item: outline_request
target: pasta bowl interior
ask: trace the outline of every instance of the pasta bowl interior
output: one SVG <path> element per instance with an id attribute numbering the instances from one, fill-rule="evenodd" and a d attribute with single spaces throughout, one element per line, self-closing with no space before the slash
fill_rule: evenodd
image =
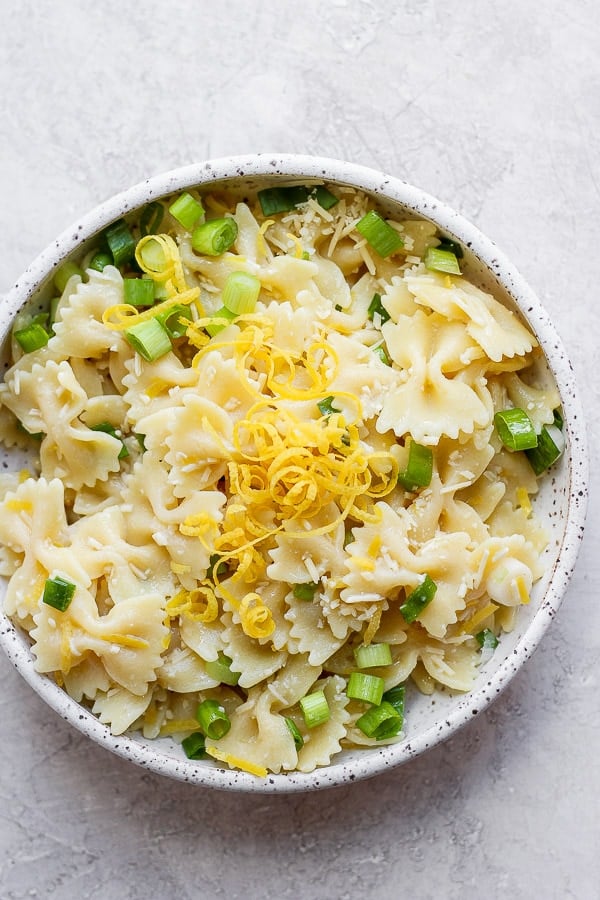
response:
<path id="1" fill-rule="evenodd" d="M 367 777 L 410 759 L 443 739 L 492 701 L 536 646 L 563 597 L 582 535 L 586 493 L 586 454 L 579 399 L 562 345 L 537 298 L 492 242 L 452 210 L 409 184 L 356 165 L 311 157 L 260 155 L 212 161 L 151 179 L 103 204 L 65 233 L 38 258 L 1 304 L 5 377 L 0 390 L 0 427 L 4 443 L 0 547 L 3 581 L 2 645 L 19 671 L 48 704 L 89 737 L 141 766 L 188 782 L 244 791 L 304 791 Z"/>

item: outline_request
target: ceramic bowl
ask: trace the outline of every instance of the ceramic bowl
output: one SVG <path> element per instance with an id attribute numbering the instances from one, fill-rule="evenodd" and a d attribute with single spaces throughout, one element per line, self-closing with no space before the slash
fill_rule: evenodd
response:
<path id="1" fill-rule="evenodd" d="M 535 502 L 536 512 L 549 529 L 551 538 L 546 555 L 546 574 L 535 586 L 531 604 L 519 610 L 515 631 L 504 636 L 491 660 L 482 669 L 474 690 L 466 695 L 437 694 L 411 698 L 406 739 L 395 745 L 342 753 L 330 765 L 308 774 L 297 773 L 268 776 L 264 779 L 224 768 L 211 761 L 194 762 L 185 759 L 180 747 L 169 739 L 149 741 L 134 733 L 116 737 L 85 708 L 67 696 L 50 677 L 36 673 L 28 637 L 0 614 L 0 643 L 18 671 L 47 704 L 78 730 L 111 751 L 149 770 L 191 783 L 222 789 L 262 792 L 309 791 L 369 777 L 411 759 L 442 741 L 491 703 L 528 658 L 550 624 L 566 590 L 582 537 L 587 491 L 587 459 L 581 406 L 569 361 L 557 333 L 537 297 L 494 243 L 456 212 L 423 191 L 401 180 L 351 163 L 305 156 L 254 155 L 221 159 L 190 166 L 151 178 L 108 200 L 58 237 L 31 265 L 0 304 L 0 330 L 6 338 L 14 317 L 26 304 L 36 309 L 47 302 L 53 272 L 66 257 L 81 254 L 93 244 L 94 236 L 114 220 L 161 196 L 195 186 L 246 184 L 250 190 L 274 184 L 320 182 L 355 186 L 368 193 L 390 214 L 427 218 L 465 247 L 466 276 L 493 293 L 521 315 L 540 342 L 562 398 L 568 447 L 560 462 L 544 480 Z M 4 461 L 13 470 L 23 463 L 13 451 L 4 451 Z M 35 723 L 23 723 L 23 728 L 35 729 Z"/>

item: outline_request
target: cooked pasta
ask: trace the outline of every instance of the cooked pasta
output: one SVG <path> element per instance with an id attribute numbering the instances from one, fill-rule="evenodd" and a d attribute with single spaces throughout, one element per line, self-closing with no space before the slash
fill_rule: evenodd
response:
<path id="1" fill-rule="evenodd" d="M 424 220 L 375 218 L 381 234 L 365 237 L 364 218 L 376 207 L 371 197 L 349 187 L 299 187 L 243 196 L 215 190 L 154 205 L 151 214 L 124 223 L 136 252 L 124 260 L 107 238 L 117 266 L 88 253 L 56 302 L 39 346 L 24 352 L 24 318 L 13 333 L 13 361 L 0 388 L 0 426 L 4 444 L 37 447 L 34 472 L 2 476 L 0 573 L 8 580 L 4 610 L 29 634 L 38 672 L 51 673 L 72 697 L 88 706 L 116 734 L 131 730 L 182 741 L 202 731 L 204 754 L 259 776 L 326 765 L 342 750 L 399 741 L 410 731 L 410 696 L 404 721 L 392 690 L 408 682 L 423 690 L 469 691 L 477 679 L 482 653 L 494 646 L 543 573 L 544 532 L 531 506 L 539 472 L 527 456 L 543 434 L 557 434 L 559 398 L 534 337 L 511 310 L 460 274 L 460 249 Z M 496 413 L 520 410 L 535 433 L 529 449 L 507 450 L 498 433 Z M 376 700 L 348 694 L 349 675 L 358 671 L 385 694 Z M 358 666 L 356 650 L 372 646 L 375 665 Z M 162 217 L 159 234 L 146 234 L 145 219 Z"/>

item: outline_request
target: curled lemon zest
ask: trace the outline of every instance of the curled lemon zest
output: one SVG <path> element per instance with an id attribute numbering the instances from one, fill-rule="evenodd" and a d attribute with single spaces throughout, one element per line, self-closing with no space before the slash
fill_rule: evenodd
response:
<path id="1" fill-rule="evenodd" d="M 102 635 L 101 639 L 106 642 L 114 644 L 130 649 L 147 649 L 150 643 L 146 640 L 132 635 L 113 633 L 115 634 Z"/>
<path id="2" fill-rule="evenodd" d="M 236 768 L 259 777 L 265 778 L 268 773 L 268 769 L 252 762 L 228 753 L 221 750 L 216 747 L 211 746 L 206 748 L 206 753 L 219 761 L 224 762 L 232 768 Z"/>
<path id="3" fill-rule="evenodd" d="M 103 323 L 112 330 L 121 331 L 140 323 L 160 316 L 173 307 L 179 305 L 189 305 L 193 302 L 199 304 L 200 288 L 191 288 L 183 293 L 175 295 L 140 313 L 137 307 L 127 304 L 115 304 L 104 311 L 102 317 Z"/>
<path id="4" fill-rule="evenodd" d="M 264 603 L 258 593 L 252 592 L 246 595 L 242 600 L 239 606 L 238 612 L 240 617 L 242 628 L 246 635 L 253 638 L 267 638 L 272 634 L 275 629 L 275 624 L 271 611 Z"/>
<path id="5" fill-rule="evenodd" d="M 166 611 L 169 617 L 174 618 L 182 615 L 192 621 L 198 621 L 207 624 L 216 620 L 219 614 L 219 604 L 213 588 L 209 583 L 205 582 L 191 591 L 183 590 L 169 600 L 166 606 Z"/>

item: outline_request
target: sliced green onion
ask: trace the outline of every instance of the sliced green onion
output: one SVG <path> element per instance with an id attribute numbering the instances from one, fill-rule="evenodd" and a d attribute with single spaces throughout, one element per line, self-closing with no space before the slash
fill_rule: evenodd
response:
<path id="1" fill-rule="evenodd" d="M 289 717 L 284 717 L 284 720 L 293 738 L 296 750 L 300 750 L 304 745 L 304 740 L 301 734 L 294 721 Z"/>
<path id="2" fill-rule="evenodd" d="M 295 584 L 293 588 L 293 597 L 302 601 L 310 602 L 314 600 L 314 596 L 319 584 L 313 582 L 303 583 Z"/>
<path id="3" fill-rule="evenodd" d="M 197 760 L 204 758 L 206 756 L 205 743 L 205 735 L 201 732 L 195 732 L 183 740 L 181 745 L 188 759 Z"/>
<path id="4" fill-rule="evenodd" d="M 108 228 L 106 229 L 105 234 L 106 240 L 113 259 L 114 265 L 118 267 L 131 261 L 134 256 L 135 248 L 137 243 L 124 219 L 120 219 Z"/>
<path id="5" fill-rule="evenodd" d="M 323 416 L 327 416 L 331 415 L 335 413 L 339 413 L 342 411 L 332 406 L 335 399 L 333 395 L 331 395 L 318 402 L 317 406 L 319 410 Z"/>
<path id="6" fill-rule="evenodd" d="M 56 323 L 58 306 L 62 298 L 58 296 L 52 298 L 49 305 L 49 316 L 50 326 L 53 332 L 53 325 Z"/>
<path id="7" fill-rule="evenodd" d="M 42 348 L 48 343 L 50 336 L 47 330 L 38 322 L 32 321 L 26 326 L 13 332 L 13 336 L 26 354 Z"/>
<path id="8" fill-rule="evenodd" d="M 113 265 L 113 259 L 111 255 L 105 252 L 99 251 L 93 255 L 87 267 L 97 271 L 102 272 L 107 265 Z"/>
<path id="9" fill-rule="evenodd" d="M 526 412 L 520 408 L 510 408 L 496 413 L 494 417 L 494 425 L 503 444 L 509 451 L 521 451 L 537 447 L 538 441 L 534 426 Z"/>
<path id="10" fill-rule="evenodd" d="M 346 690 L 346 693 L 349 698 L 367 702 L 377 706 L 381 703 L 385 685 L 384 679 L 378 676 L 357 672 L 352 672 L 349 678 Z"/>
<path id="11" fill-rule="evenodd" d="M 172 349 L 170 338 L 165 328 L 155 317 L 141 322 L 124 330 L 123 334 L 132 347 L 147 361 L 152 362 L 163 356 Z"/>
<path id="12" fill-rule="evenodd" d="M 224 330 L 229 322 L 234 321 L 237 315 L 223 306 L 213 314 L 213 321 L 205 326 L 205 329 L 210 336 L 213 337 L 220 332 Z M 218 320 L 228 320 L 226 321 L 220 321 Z"/>
<path id="13" fill-rule="evenodd" d="M 446 273 L 460 275 L 461 272 L 457 257 L 452 251 L 438 248 L 429 247 L 426 251 L 424 261 L 426 268 L 434 271 L 438 271 Z"/>
<path id="14" fill-rule="evenodd" d="M 563 415 L 560 406 L 553 411 L 554 418 L 553 423 L 557 428 L 561 430 L 563 429 L 564 421 Z"/>
<path id="15" fill-rule="evenodd" d="M 487 628 L 474 635 L 480 647 L 487 650 L 493 650 L 497 647 L 499 642 L 497 637 L 491 629 Z"/>
<path id="16" fill-rule="evenodd" d="M 409 455 L 407 465 L 403 472 L 398 475 L 398 482 L 408 491 L 412 492 L 420 488 L 427 487 L 431 483 L 433 468 L 433 453 L 431 448 L 419 444 L 411 439 L 409 447 Z"/>
<path id="17" fill-rule="evenodd" d="M 312 728 L 322 724 L 328 720 L 330 716 L 330 710 L 325 696 L 323 690 L 318 690 L 305 696 L 299 701 L 307 728 Z"/>
<path id="18" fill-rule="evenodd" d="M 143 272 L 142 277 L 143 280 L 151 282 L 153 284 L 154 296 L 154 302 L 160 302 L 167 299 L 170 297 L 166 281 L 154 280 L 152 276 L 149 273 Z"/>
<path id="19" fill-rule="evenodd" d="M 164 214 L 164 209 L 161 203 L 157 201 L 153 201 L 146 206 L 140 217 L 139 227 L 141 236 L 144 237 L 150 234 L 154 234 L 158 233 Z"/>
<path id="20" fill-rule="evenodd" d="M 145 439 L 146 435 L 138 433 L 135 433 L 135 437 L 138 443 L 139 447 L 142 452 L 146 451 Z"/>
<path id="21" fill-rule="evenodd" d="M 343 544 L 344 549 L 350 544 L 354 542 L 355 541 L 355 537 L 350 529 L 345 532 Z"/>
<path id="22" fill-rule="evenodd" d="M 191 240 L 192 246 L 195 251 L 204 255 L 215 256 L 221 255 L 232 247 L 237 237 L 238 229 L 236 221 L 230 217 L 211 220 L 200 225 L 193 230 Z"/>
<path id="23" fill-rule="evenodd" d="M 375 317 L 378 316 L 378 323 L 380 327 L 391 318 L 389 313 L 382 304 L 381 299 L 381 294 L 375 293 L 368 308 L 368 315 L 371 321 L 375 321 Z"/>
<path id="24" fill-rule="evenodd" d="M 125 303 L 135 306 L 149 306 L 153 304 L 154 300 L 154 282 L 149 279 L 125 277 L 123 281 Z"/>
<path id="25" fill-rule="evenodd" d="M 380 359 L 382 363 L 388 366 L 391 366 L 391 361 L 384 347 L 380 345 L 381 346 L 375 347 L 373 351 Z"/>
<path id="26" fill-rule="evenodd" d="M 137 258 L 147 273 L 152 273 L 159 275 L 164 272 L 166 265 L 166 259 L 164 250 L 162 244 L 155 238 L 153 237 L 146 241 L 136 250 Z"/>
<path id="27" fill-rule="evenodd" d="M 405 601 L 400 607 L 400 611 L 407 623 L 413 623 L 425 608 L 433 599 L 437 590 L 437 586 L 427 573 L 423 582 L 414 589 L 408 596 Z"/>
<path id="28" fill-rule="evenodd" d="M 335 196 L 332 192 L 328 190 L 325 186 L 320 185 L 315 188 L 315 197 L 319 205 L 325 210 L 329 210 L 339 202 L 339 198 Z"/>
<path id="29" fill-rule="evenodd" d="M 538 439 L 536 447 L 525 451 L 529 462 L 535 474 L 539 475 L 556 462 L 563 454 L 565 447 L 565 438 L 560 429 L 553 425 L 543 427 Z"/>
<path id="30" fill-rule="evenodd" d="M 59 267 L 55 273 L 53 281 L 57 291 L 61 294 L 63 293 L 70 278 L 74 275 L 78 275 L 83 279 L 84 275 L 83 271 L 77 265 L 70 261 L 66 261 Z"/>
<path id="31" fill-rule="evenodd" d="M 370 246 L 382 257 L 388 257 L 403 246 L 403 240 L 399 233 L 390 225 L 375 211 L 371 210 L 356 224 L 356 229 L 367 241 Z"/>
<path id="32" fill-rule="evenodd" d="M 41 442 L 45 436 L 45 432 L 40 432 L 32 433 L 27 430 L 20 420 L 17 419 L 16 424 L 18 431 L 24 434 L 29 438 L 34 440 L 37 442 Z"/>
<path id="33" fill-rule="evenodd" d="M 304 250 L 302 253 L 301 259 L 306 261 L 310 260 L 310 254 L 308 251 Z"/>
<path id="34" fill-rule="evenodd" d="M 263 215 L 267 217 L 279 213 L 289 211 L 308 200 L 309 193 L 308 188 L 301 186 L 288 186 L 286 187 L 280 187 L 268 188 L 258 191 L 257 195 Z"/>
<path id="35" fill-rule="evenodd" d="M 169 207 L 169 213 L 188 231 L 190 232 L 204 214 L 203 205 L 188 192 L 183 192 Z"/>
<path id="36" fill-rule="evenodd" d="M 75 584 L 59 576 L 55 576 L 46 580 L 42 599 L 44 603 L 62 612 L 66 610 L 72 601 L 76 588 Z"/>
<path id="37" fill-rule="evenodd" d="M 388 702 L 403 719 L 404 718 L 405 696 L 405 684 L 399 684 L 384 692 L 383 697 L 383 702 Z"/>
<path id="38" fill-rule="evenodd" d="M 209 738 L 215 740 L 219 740 L 227 734 L 231 727 L 231 722 L 223 706 L 213 699 L 207 699 L 199 704 L 196 713 L 196 717 L 204 734 Z"/>
<path id="39" fill-rule="evenodd" d="M 206 573 L 206 578 L 214 581 L 217 578 L 221 578 L 227 573 L 228 569 L 227 563 L 221 560 L 221 556 L 218 554 L 212 554 L 209 559 L 209 566 Z"/>
<path id="40" fill-rule="evenodd" d="M 440 243 L 436 249 L 453 253 L 457 259 L 461 259 L 464 255 L 462 246 L 457 242 L 445 237 L 440 237 Z"/>
<path id="41" fill-rule="evenodd" d="M 231 667 L 232 663 L 231 658 L 222 652 L 219 652 L 217 660 L 205 662 L 205 669 L 208 675 L 221 683 L 233 686 L 237 685 L 241 672 L 232 671 Z"/>
<path id="42" fill-rule="evenodd" d="M 176 304 L 168 309 L 165 313 L 156 314 L 156 318 L 166 330 L 170 338 L 175 339 L 185 336 L 189 324 L 192 320 L 192 313 L 188 305 L 182 304 Z M 186 322 L 180 322 L 182 318 Z"/>
<path id="43" fill-rule="evenodd" d="M 247 272 L 237 271 L 232 273 L 227 277 L 222 294 L 222 303 L 229 311 L 239 315 L 254 312 L 261 288 L 261 281 L 256 277 Z"/>
<path id="44" fill-rule="evenodd" d="M 370 709 L 365 713 L 356 721 L 356 725 L 366 736 L 377 740 L 381 740 L 396 736 L 402 730 L 403 718 L 398 712 L 389 702 L 383 701 L 380 705 Z"/>
<path id="45" fill-rule="evenodd" d="M 356 664 L 359 668 L 369 668 L 390 665 L 392 661 L 391 651 L 388 643 L 378 643 L 376 644 L 362 645 L 354 649 L 354 656 Z"/>
<path id="46" fill-rule="evenodd" d="M 107 422 L 103 422 L 90 427 L 91 430 L 106 433 L 118 440 L 119 440 L 122 446 L 118 455 L 118 459 L 129 457 L 129 451 L 122 438 L 117 432 L 113 425 Z"/>

